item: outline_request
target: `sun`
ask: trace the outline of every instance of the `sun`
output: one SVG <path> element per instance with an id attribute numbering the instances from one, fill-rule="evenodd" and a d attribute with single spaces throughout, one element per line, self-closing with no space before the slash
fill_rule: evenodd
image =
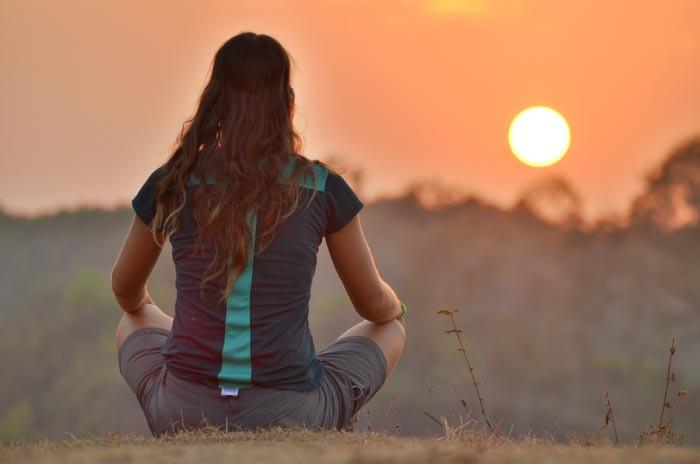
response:
<path id="1" fill-rule="evenodd" d="M 569 149 L 570 141 L 570 129 L 566 120 L 560 113 L 553 109 L 545 106 L 534 106 L 521 111 L 511 122 L 508 133 L 509 145 L 515 157 L 528 166 L 537 167 L 545 167 L 553 165 L 562 159 Z"/>

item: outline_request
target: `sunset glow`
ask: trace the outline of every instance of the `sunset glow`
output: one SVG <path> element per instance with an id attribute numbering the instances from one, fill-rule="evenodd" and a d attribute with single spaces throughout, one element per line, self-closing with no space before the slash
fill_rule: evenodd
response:
<path id="1" fill-rule="evenodd" d="M 545 167 L 553 165 L 562 159 L 568 150 L 570 143 L 570 128 L 564 117 L 554 109 L 543 106 L 535 106 L 522 111 L 513 120 L 509 129 L 508 138 L 510 147 L 514 155 L 525 164 L 534 167 Z"/>
<path id="2" fill-rule="evenodd" d="M 0 160 L 0 208 L 11 213 L 33 215 L 89 204 L 110 206 L 127 205 L 148 171 L 166 160 L 183 122 L 190 116 L 206 81 L 214 50 L 233 34 L 245 30 L 271 34 L 281 41 L 294 58 L 295 126 L 305 140 L 303 152 L 307 157 L 335 163 L 360 172 L 364 202 L 402 194 L 410 185 L 429 179 L 466 190 L 499 207 L 508 208 L 548 170 L 570 182 L 578 191 L 587 220 L 614 213 L 624 215 L 638 192 L 645 174 L 654 169 L 676 143 L 697 132 L 700 119 L 700 27 L 700 2 L 689 0 L 626 2 L 487 0 L 269 1 L 231 0 L 125 2 L 116 0 L 89 2 L 0 1 L 0 69 L 0 137 L 4 142 Z M 512 156 L 507 137 L 510 123 L 522 109 L 542 104 L 560 111 L 569 123 L 573 139 L 564 159 L 547 169 L 534 169 Z M 43 137 L 33 136 L 40 127 Z"/>

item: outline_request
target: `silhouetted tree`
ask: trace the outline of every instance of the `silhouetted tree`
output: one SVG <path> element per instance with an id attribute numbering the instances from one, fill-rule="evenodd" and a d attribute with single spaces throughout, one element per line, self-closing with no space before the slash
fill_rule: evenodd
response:
<path id="1" fill-rule="evenodd" d="M 433 180 L 421 180 L 410 183 L 404 191 L 404 195 L 413 198 L 419 203 L 427 208 L 433 208 L 450 205 L 463 202 L 467 200 L 468 194 L 462 190 L 453 186 L 449 186 L 439 181 Z"/>
<path id="2" fill-rule="evenodd" d="M 526 207 L 542 219 L 555 224 L 570 227 L 577 227 L 582 224 L 581 213 L 581 198 L 579 194 L 565 178 L 551 177 L 542 179 L 525 190 L 521 195 L 515 208 L 518 209 Z"/>
<path id="3" fill-rule="evenodd" d="M 687 225 L 692 225 L 698 223 L 700 207 L 700 135 L 691 138 L 674 149 L 669 156 L 652 174 L 648 176 L 645 190 L 631 205 L 630 219 L 632 223 L 640 225 L 648 225 L 666 230 L 678 229 Z"/>

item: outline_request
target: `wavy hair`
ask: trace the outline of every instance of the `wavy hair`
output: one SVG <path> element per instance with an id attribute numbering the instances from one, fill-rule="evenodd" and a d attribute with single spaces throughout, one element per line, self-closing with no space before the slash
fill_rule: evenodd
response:
<path id="1" fill-rule="evenodd" d="M 188 202 L 186 186 L 192 175 L 200 182 L 190 202 L 198 233 L 191 255 L 196 258 L 208 246 L 213 248 L 214 259 L 209 262 L 200 286 L 200 296 L 206 281 L 213 280 L 221 285 L 226 277 L 222 300 L 231 291 L 237 277 L 245 267 L 251 253 L 260 253 L 272 242 L 278 225 L 299 206 L 301 188 L 298 181 L 305 176 L 313 176 L 312 164 L 327 164 L 301 156 L 302 142 L 292 123 L 295 108 L 290 69 L 291 57 L 277 40 L 267 35 L 243 32 L 229 39 L 216 52 L 209 81 L 201 94 L 195 114 L 185 121 L 177 138 L 174 151 L 165 164 L 156 191 L 156 213 L 150 226 L 156 240 L 163 242 L 179 229 L 179 214 Z M 252 237 L 247 218 L 250 211 L 256 212 L 259 232 L 255 251 L 250 248 Z M 284 183 L 280 181 L 291 158 L 295 162 Z"/>

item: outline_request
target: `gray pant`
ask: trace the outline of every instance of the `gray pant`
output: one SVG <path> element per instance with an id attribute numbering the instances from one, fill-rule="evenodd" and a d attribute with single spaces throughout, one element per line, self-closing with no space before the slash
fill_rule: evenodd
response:
<path id="1" fill-rule="evenodd" d="M 222 427 L 230 430 L 277 426 L 302 426 L 310 428 L 338 429 L 347 428 L 360 408 L 372 398 L 384 383 L 386 376 L 386 361 L 380 347 L 367 337 L 355 336 L 341 338 L 317 354 L 323 363 L 324 373 L 323 383 L 317 388 L 309 391 L 296 391 L 257 387 L 240 389 L 237 397 L 222 397 L 218 388 L 177 378 L 167 371 L 160 349 L 171 332 L 160 328 L 142 328 L 129 335 L 120 346 L 118 357 L 120 372 L 136 396 L 144 413 L 151 433 L 155 436 L 170 432 L 207 425 Z"/>

